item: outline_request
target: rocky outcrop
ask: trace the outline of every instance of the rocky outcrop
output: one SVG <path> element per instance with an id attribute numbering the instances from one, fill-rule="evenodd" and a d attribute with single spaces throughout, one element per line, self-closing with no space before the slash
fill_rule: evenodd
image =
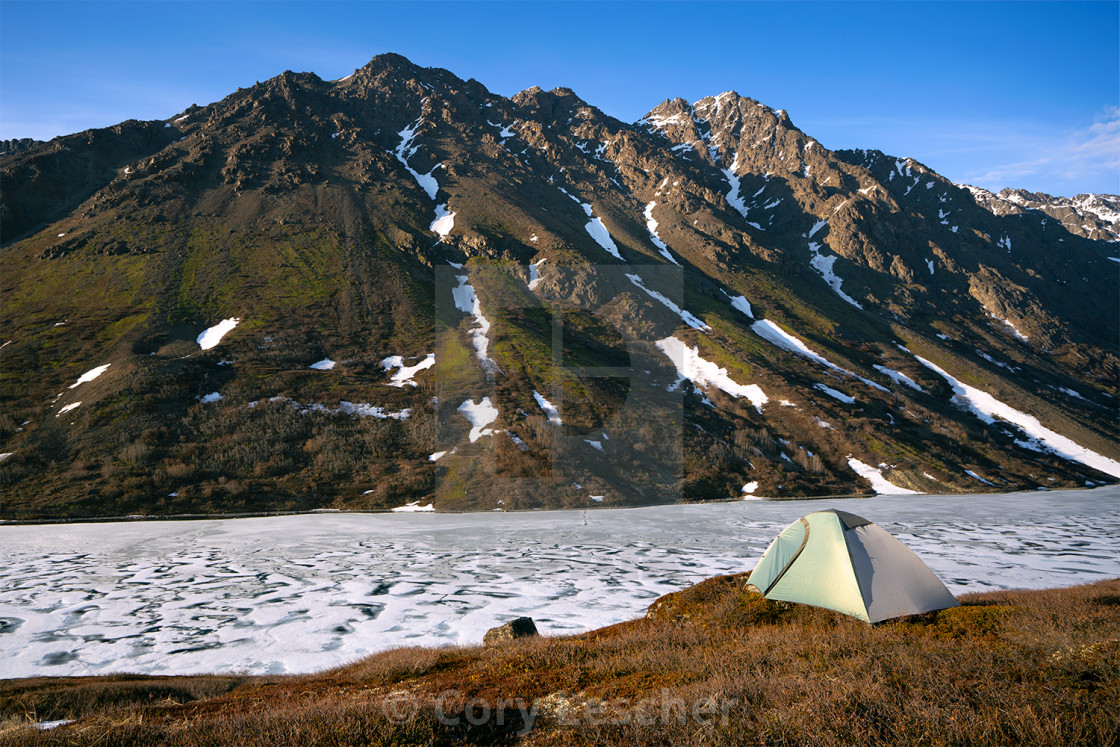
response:
<path id="1" fill-rule="evenodd" d="M 519 617 L 500 626 L 492 628 L 485 633 L 483 640 L 484 645 L 489 646 L 498 645 L 510 641 L 523 638 L 540 636 L 532 618 L 526 617 Z"/>

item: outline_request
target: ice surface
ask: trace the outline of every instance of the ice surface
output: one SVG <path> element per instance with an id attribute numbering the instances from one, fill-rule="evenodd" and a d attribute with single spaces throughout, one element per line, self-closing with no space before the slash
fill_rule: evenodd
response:
<path id="1" fill-rule="evenodd" d="M 882 495 L 917 495 L 918 491 L 902 488 L 891 483 L 884 477 L 880 468 L 872 467 L 850 456 L 848 456 L 848 464 L 856 473 L 870 481 L 876 493 Z"/>
<path id="2" fill-rule="evenodd" d="M 631 282 L 674 313 L 681 318 L 684 323 L 693 328 L 702 331 L 709 331 L 710 327 L 689 312 L 680 308 L 677 304 L 662 294 L 646 287 L 640 275 L 627 273 L 626 276 Z"/>
<path id="3" fill-rule="evenodd" d="M 543 634 L 569 634 L 641 617 L 654 598 L 713 576 L 750 570 L 774 536 L 802 514 L 830 508 L 855 513 L 879 524 L 918 554 L 953 593 L 1007 588 L 1067 586 L 1115 577 L 1115 538 L 1120 535 L 1120 489 L 1108 487 L 1087 490 L 951 496 L 922 501 L 911 496 L 662 506 L 646 508 L 468 514 L 324 514 L 225 520 L 0 526 L 0 669 L 5 677 L 58 676 L 133 672 L 151 674 L 308 672 L 347 663 L 369 653 L 407 645 L 478 644 L 487 629 L 524 614 L 533 617 Z"/>
<path id="4" fill-rule="evenodd" d="M 337 365 L 336 361 L 329 358 L 325 358 L 310 365 L 309 368 L 324 371 L 332 370 Z"/>
<path id="5" fill-rule="evenodd" d="M 499 412 L 491 403 L 489 396 L 476 403 L 471 398 L 463 402 L 458 409 L 459 413 L 471 423 L 472 427 L 468 438 L 472 443 L 478 440 L 481 436 L 493 434 L 493 430 L 485 427 L 497 419 Z"/>
<path id="6" fill-rule="evenodd" d="M 196 343 L 204 350 L 213 349 L 227 333 L 237 326 L 241 320 L 240 318 L 230 318 L 223 320 L 217 324 L 207 329 L 197 337 Z"/>
<path id="7" fill-rule="evenodd" d="M 111 364 L 104 364 L 88 371 L 80 376 L 75 383 L 69 386 L 69 389 L 73 389 L 82 384 L 94 380 L 107 370 Z"/>
<path id="8" fill-rule="evenodd" d="M 1081 446 L 1070 439 L 1043 426 L 1036 417 L 1016 410 L 983 391 L 959 381 L 933 363 L 919 356 L 915 356 L 918 361 L 944 378 L 951 386 L 954 392 L 953 402 L 970 410 L 985 423 L 992 423 L 996 418 L 1016 425 L 1028 435 L 1036 447 L 1043 447 L 1067 460 L 1076 461 L 1120 479 L 1120 462 Z"/>
<path id="9" fill-rule="evenodd" d="M 387 385 L 402 388 L 407 385 L 415 387 L 419 385 L 412 378 L 419 372 L 435 365 L 435 353 L 424 356 L 420 362 L 410 366 L 404 365 L 402 356 L 389 356 L 381 361 L 382 368 L 387 371 L 397 368 L 397 373 L 392 376 Z"/>
<path id="10" fill-rule="evenodd" d="M 553 404 L 537 391 L 533 390 L 533 397 L 547 416 L 550 423 L 557 426 L 561 426 L 562 422 L 558 409 Z"/>
<path id="11" fill-rule="evenodd" d="M 455 212 L 449 212 L 447 203 L 436 205 L 435 212 L 435 217 L 431 224 L 429 230 L 436 233 L 442 238 L 446 237 L 450 233 L 454 226 Z"/>
<path id="12" fill-rule="evenodd" d="M 701 357 L 697 346 L 690 348 L 680 340 L 672 336 L 657 341 L 656 345 L 672 362 L 676 368 L 679 378 L 673 389 L 686 379 L 693 382 L 699 390 L 712 385 L 737 398 L 746 397 L 760 413 L 768 398 L 761 388 L 755 384 L 743 385 L 736 382 L 729 376 L 727 370 Z"/>

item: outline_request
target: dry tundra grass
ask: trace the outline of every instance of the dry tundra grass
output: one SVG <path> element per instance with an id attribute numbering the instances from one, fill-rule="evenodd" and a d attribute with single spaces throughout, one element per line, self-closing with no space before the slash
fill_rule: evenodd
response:
<path id="1" fill-rule="evenodd" d="M 1120 736 L 1120 579 L 1066 589 L 964 595 L 960 608 L 873 626 L 824 610 L 767 601 L 744 588 L 746 574 L 712 579 L 656 601 L 645 618 L 576 636 L 523 640 L 492 648 L 401 648 L 318 674 L 286 677 L 64 678 L 0 681 L 0 745 L 413 745 L 492 744 L 550 745 L 927 744 L 1115 745 Z M 29 722 L 77 718 L 74 723 L 45 732 L 30 727 Z"/>

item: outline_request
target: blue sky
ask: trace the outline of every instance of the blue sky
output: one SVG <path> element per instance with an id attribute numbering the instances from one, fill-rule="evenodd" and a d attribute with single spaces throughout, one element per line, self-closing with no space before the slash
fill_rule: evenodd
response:
<path id="1" fill-rule="evenodd" d="M 949 178 L 994 189 L 1010 185 L 1059 194 L 1120 191 L 1120 2 L 531 2 L 69 2 L 0 0 L 0 138 L 31 137 L 42 139 L 129 119 L 164 119 L 193 103 L 206 104 L 286 70 L 311 71 L 326 79 L 342 77 L 380 53 L 395 51 L 424 66 L 444 67 L 506 96 L 533 85 L 568 87 L 609 114 L 631 123 L 667 97 L 698 98 L 730 89 L 788 111 L 795 124 L 830 148 L 867 147 L 918 159 Z"/>

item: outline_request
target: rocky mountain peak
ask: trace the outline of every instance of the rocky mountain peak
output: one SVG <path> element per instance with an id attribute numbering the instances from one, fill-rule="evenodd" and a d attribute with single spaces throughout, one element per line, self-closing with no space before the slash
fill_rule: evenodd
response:
<path id="1" fill-rule="evenodd" d="M 648 503 L 741 495 L 832 495 L 890 488 L 932 492 L 1070 486 L 1120 477 L 1115 432 L 1117 306 L 1113 246 L 1067 228 L 1073 219 L 1108 226 L 1111 196 L 967 193 L 916 161 L 872 151 L 832 151 L 795 127 L 786 114 L 731 91 L 690 103 L 668 98 L 633 126 L 610 118 L 566 88 L 529 88 L 508 100 L 442 69 L 418 67 L 399 55 L 381 55 L 338 82 L 290 71 L 164 122 L 131 122 L 30 145 L 0 159 L 0 291 L 5 312 L 5 383 L 0 445 L 4 506 L 35 515 L 319 508 L 391 508 L 420 498 L 451 510 Z M 964 408 L 947 376 L 955 376 L 1093 451 L 1092 462 L 1077 461 Z M 615 428 L 631 390 L 679 398 L 675 416 Z M 550 319 L 562 319 L 564 369 L 552 369 L 557 349 Z M 226 328 L 220 349 L 201 348 L 200 337 Z"/>
<path id="2" fill-rule="evenodd" d="M 557 87 L 547 92 L 535 86 L 515 94 L 512 99 L 513 103 L 527 115 L 546 123 L 556 122 L 566 126 L 579 110 L 588 108 L 587 104 L 569 88 Z"/>

